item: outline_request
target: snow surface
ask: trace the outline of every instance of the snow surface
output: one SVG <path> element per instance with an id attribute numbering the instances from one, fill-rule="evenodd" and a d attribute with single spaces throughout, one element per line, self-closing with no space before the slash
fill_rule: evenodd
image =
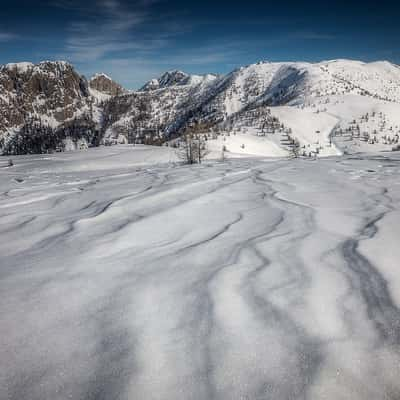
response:
<path id="1" fill-rule="evenodd" d="M 337 117 L 327 114 L 318 113 L 318 114 L 311 112 L 308 110 L 300 110 L 293 107 L 273 107 L 271 109 L 272 115 L 278 117 L 280 121 L 284 123 L 284 125 L 292 129 L 293 135 L 295 137 L 299 140 L 301 144 L 307 147 L 316 144 L 323 145 L 319 155 L 324 156 L 340 155 L 341 153 L 334 145 L 330 145 L 330 138 L 332 131 L 337 125 L 339 121 Z"/>
<path id="2" fill-rule="evenodd" d="M 112 96 L 108 94 L 104 93 L 90 87 L 89 86 L 89 91 L 90 95 L 94 97 L 97 101 L 98 103 L 109 100 Z"/>
<path id="3" fill-rule="evenodd" d="M 190 167 L 176 164 L 170 147 L 112 146 L 77 152 L 13 157 L 14 167 L 7 167 L 7 158 L 0 158 L 0 398 L 12 400 L 79 399 L 228 399 L 399 400 L 400 390 L 400 286 L 398 237 L 400 233 L 400 154 L 346 156 L 313 160 L 297 159 L 240 158 L 223 162 L 213 161 Z"/>
<path id="4" fill-rule="evenodd" d="M 207 158 L 216 159 L 221 156 L 222 149 L 225 148 L 225 152 L 224 157 L 233 158 L 244 156 L 284 157 L 289 155 L 289 153 L 272 140 L 268 138 L 256 136 L 256 132 L 250 128 L 246 128 L 246 133 L 229 134 L 227 137 L 227 132 L 218 135 L 216 139 L 207 141 L 207 147 L 210 152 Z"/>

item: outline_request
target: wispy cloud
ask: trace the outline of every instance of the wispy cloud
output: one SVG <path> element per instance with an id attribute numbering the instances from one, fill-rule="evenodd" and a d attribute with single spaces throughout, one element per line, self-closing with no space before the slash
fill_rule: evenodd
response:
<path id="1" fill-rule="evenodd" d="M 337 35 L 330 34 L 312 31 L 296 31 L 292 33 L 289 36 L 295 39 L 312 40 L 333 40 L 337 38 Z"/>
<path id="2" fill-rule="evenodd" d="M 97 61 L 117 53 L 132 51 L 148 51 L 165 46 L 170 37 L 178 32 L 173 25 L 163 31 L 159 27 L 151 32 L 148 27 L 154 23 L 150 8 L 157 1 L 153 0 L 143 0 L 132 3 L 127 7 L 118 0 L 95 0 L 91 7 L 83 6 L 67 0 L 59 0 L 57 6 L 72 9 L 79 12 L 82 17 L 70 23 L 65 44 L 65 56 L 73 62 L 90 62 Z"/>
<path id="3" fill-rule="evenodd" d="M 220 63 L 227 63 L 237 58 L 246 53 L 245 43 L 239 40 L 235 41 L 227 40 L 221 40 L 216 43 L 209 43 L 195 48 L 176 51 L 170 54 L 159 57 L 156 62 L 161 65 L 169 65 L 196 66 L 194 65 L 205 66 Z"/>
<path id="4" fill-rule="evenodd" d="M 18 35 L 17 35 L 13 33 L 4 32 L 0 32 L 0 42 L 9 42 L 14 40 L 18 38 Z"/>
<path id="5" fill-rule="evenodd" d="M 127 38 L 127 32 L 143 22 L 145 18 L 145 14 L 143 10 L 134 12 L 123 9 L 119 2 L 115 0 L 98 0 L 94 5 L 94 10 L 90 10 L 90 16 L 85 11 L 85 18 L 71 23 L 68 32 L 68 36 L 66 42 L 66 50 L 72 60 L 80 62 L 85 61 L 92 61 L 100 59 L 108 53 L 113 52 L 127 50 L 135 47 Z"/>
<path id="6" fill-rule="evenodd" d="M 70 11 L 74 18 L 69 24 L 64 45 L 64 51 L 60 56 L 76 64 L 80 71 L 88 75 L 99 71 L 103 71 L 130 87 L 138 87 L 146 81 L 168 69 L 185 69 L 191 72 L 208 70 L 213 73 L 213 66 L 217 70 L 227 70 L 228 66 L 235 66 L 248 60 L 256 61 L 252 55 L 264 51 L 266 55 L 274 48 L 299 41 L 330 40 L 334 36 L 312 30 L 296 31 L 286 30 L 284 34 L 273 34 L 266 37 L 251 37 L 246 40 L 235 31 L 227 31 L 226 36 L 223 32 L 213 36 L 200 34 L 206 23 L 211 25 L 214 21 L 203 21 L 184 17 L 184 10 L 177 14 L 165 15 L 169 7 L 160 7 L 164 10 L 162 14 L 158 3 L 165 0 L 137 0 L 133 1 L 117 0 L 89 0 L 85 3 L 74 0 L 57 0 L 56 6 Z M 183 34 L 188 32 L 193 33 L 196 38 L 196 45 L 188 47 Z"/>
<path id="7" fill-rule="evenodd" d="M 243 53 L 240 42 L 236 43 L 231 43 L 223 41 L 218 44 L 210 44 L 190 49 L 175 50 L 165 54 L 161 54 L 157 51 L 146 52 L 127 57 L 118 57 L 104 58 L 96 62 L 95 65 L 88 63 L 82 68 L 82 72 L 89 76 L 95 72 L 98 72 L 94 68 L 105 72 L 124 85 L 128 88 L 140 88 L 146 81 L 159 76 L 167 70 L 176 69 L 182 69 L 188 72 L 194 73 L 209 72 L 217 72 L 212 68 L 221 64 L 232 66 L 237 66 L 235 62 Z"/>

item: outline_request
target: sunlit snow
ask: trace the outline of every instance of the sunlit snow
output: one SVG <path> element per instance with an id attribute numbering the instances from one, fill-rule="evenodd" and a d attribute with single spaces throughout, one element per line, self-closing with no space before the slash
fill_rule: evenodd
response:
<path id="1" fill-rule="evenodd" d="M 400 179 L 400 154 L 387 153 L 319 159 L 247 158 L 208 161 L 192 167 L 177 164 L 175 154 L 167 147 L 113 146 L 78 152 L 13 157 L 14 166 L 7 168 L 7 158 L 0 159 L 0 399 L 76 399 L 233 399 L 398 400 L 400 396 Z"/>

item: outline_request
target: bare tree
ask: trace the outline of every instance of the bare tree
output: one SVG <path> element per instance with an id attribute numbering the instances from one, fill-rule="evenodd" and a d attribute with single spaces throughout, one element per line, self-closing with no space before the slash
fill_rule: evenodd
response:
<path id="1" fill-rule="evenodd" d="M 207 142 L 205 139 L 205 134 L 202 130 L 202 126 L 199 124 L 193 124 L 188 127 L 182 135 L 180 139 L 179 144 L 177 151 L 178 156 L 184 163 L 189 164 L 201 163 L 202 161 L 209 152 L 207 146 Z"/>
<path id="2" fill-rule="evenodd" d="M 181 137 L 178 143 L 177 152 L 178 158 L 182 160 L 185 164 L 191 164 L 195 163 L 195 154 L 194 143 L 192 135 L 186 132 L 181 136 Z"/>
<path id="3" fill-rule="evenodd" d="M 293 158 L 298 158 L 300 155 L 300 143 L 298 139 L 297 138 L 293 139 L 291 138 L 290 152 L 290 156 Z"/>
<path id="4" fill-rule="evenodd" d="M 226 147 L 227 146 L 223 145 L 221 150 L 221 154 L 220 161 L 223 162 L 225 161 L 225 157 Z"/>

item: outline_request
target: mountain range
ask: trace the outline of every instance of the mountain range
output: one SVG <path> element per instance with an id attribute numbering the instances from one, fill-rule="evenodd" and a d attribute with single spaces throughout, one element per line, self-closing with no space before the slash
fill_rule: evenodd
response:
<path id="1" fill-rule="evenodd" d="M 88 80 L 77 72 L 73 66 L 65 62 L 17 63 L 0 66 L 0 151 L 4 154 L 42 153 L 78 149 L 103 144 L 126 143 L 162 144 L 176 138 L 192 123 L 201 123 L 205 130 L 220 133 L 257 136 L 289 153 L 295 142 L 301 155 L 330 155 L 348 152 L 397 149 L 400 131 L 400 66 L 384 61 L 370 63 L 348 60 L 334 60 L 318 63 L 294 62 L 271 63 L 261 62 L 237 69 L 225 75 L 191 75 L 181 71 L 169 71 L 145 84 L 140 90 L 132 91 L 125 89 L 105 74 L 97 74 Z"/>

